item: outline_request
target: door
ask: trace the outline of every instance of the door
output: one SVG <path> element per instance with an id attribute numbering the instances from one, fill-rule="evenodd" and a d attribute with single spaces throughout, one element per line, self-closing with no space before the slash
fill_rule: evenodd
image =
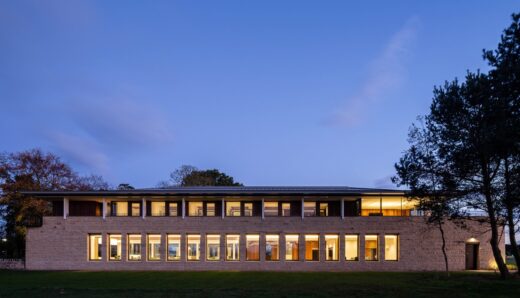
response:
<path id="1" fill-rule="evenodd" d="M 466 270 L 475 270 L 479 269 L 479 254 L 478 256 L 479 250 L 479 243 L 466 243 Z"/>

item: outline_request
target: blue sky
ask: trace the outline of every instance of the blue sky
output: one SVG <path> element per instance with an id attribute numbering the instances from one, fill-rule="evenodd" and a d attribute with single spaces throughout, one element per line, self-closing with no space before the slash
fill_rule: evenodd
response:
<path id="1" fill-rule="evenodd" d="M 511 13 L 520 11 L 519 1 L 228 1 L 0 1 L 0 151 L 12 152 L 37 147 L 56 153 L 82 174 L 100 174 L 113 185 L 124 182 L 140 187 L 154 186 L 182 164 L 221 169 L 247 185 L 339 185 L 373 187 L 393 187 L 388 178 L 394 174 L 393 165 L 407 146 L 407 130 L 417 116 L 428 112 L 433 86 L 464 75 L 466 70 L 487 69 L 481 57 L 483 48 L 495 48 L 502 30 L 509 25 Z"/>

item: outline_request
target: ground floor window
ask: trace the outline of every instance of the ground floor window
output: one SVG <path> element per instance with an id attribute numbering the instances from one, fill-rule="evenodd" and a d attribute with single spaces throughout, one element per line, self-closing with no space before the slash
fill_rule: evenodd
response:
<path id="1" fill-rule="evenodd" d="M 226 235 L 226 260 L 231 261 L 238 261 L 239 259 L 239 251 L 240 235 Z"/>
<path id="2" fill-rule="evenodd" d="M 399 239 L 398 235 L 385 235 L 385 260 L 388 261 L 397 261 L 398 259 L 399 243 Z"/>
<path id="3" fill-rule="evenodd" d="M 299 235 L 295 234 L 290 234 L 292 235 L 286 235 L 285 237 L 286 243 L 285 248 L 286 246 L 285 256 L 285 260 L 291 261 L 295 261 L 299 260 Z"/>
<path id="4" fill-rule="evenodd" d="M 102 259 L 102 238 L 101 234 L 90 234 L 89 237 L 89 260 L 94 261 L 98 261 Z"/>
<path id="5" fill-rule="evenodd" d="M 368 261 L 377 261 L 378 259 L 378 235 L 365 235 L 365 260 Z"/>
<path id="6" fill-rule="evenodd" d="M 206 245 L 207 249 L 206 252 L 206 256 L 207 260 L 212 261 L 216 261 L 220 260 L 220 235 L 216 234 L 218 235 L 207 235 L 206 238 Z"/>
<path id="7" fill-rule="evenodd" d="M 266 241 L 265 246 L 266 244 L 265 251 L 265 260 L 268 261 L 278 261 L 279 259 L 279 235 L 266 235 Z"/>
<path id="8" fill-rule="evenodd" d="M 305 235 L 305 260 L 308 261 L 319 261 L 319 255 L 320 251 L 319 246 L 319 235 Z"/>
<path id="9" fill-rule="evenodd" d="M 260 259 L 259 244 L 259 235 L 246 235 L 246 260 L 249 261 L 259 261 Z"/>
<path id="10" fill-rule="evenodd" d="M 326 260 L 329 261 L 338 261 L 339 259 L 339 235 L 325 235 L 326 251 Z"/>
<path id="11" fill-rule="evenodd" d="M 348 261 L 358 261 L 359 259 L 359 252 L 358 254 L 359 248 L 359 236 L 357 235 L 345 235 L 345 260 Z"/>
<path id="12" fill-rule="evenodd" d="M 113 261 L 117 261 L 121 260 L 122 250 L 121 234 L 111 234 L 108 236 L 109 240 L 109 260 Z"/>
<path id="13" fill-rule="evenodd" d="M 151 261 L 159 261 L 161 258 L 160 247 L 161 249 L 161 235 L 159 234 L 149 234 L 148 237 L 148 260 Z"/>
<path id="14" fill-rule="evenodd" d="M 177 234 L 170 234 L 168 235 L 167 236 L 167 249 L 168 247 L 167 256 L 167 260 L 170 261 L 176 261 L 180 260 L 181 256 L 181 250 L 180 252 L 181 244 L 181 235 Z"/>
<path id="15" fill-rule="evenodd" d="M 200 260 L 200 235 L 187 235 L 187 260 L 190 261 L 196 261 Z"/>
<path id="16" fill-rule="evenodd" d="M 140 261 L 141 259 L 141 235 L 139 234 L 129 234 L 128 237 L 128 260 L 131 261 Z"/>

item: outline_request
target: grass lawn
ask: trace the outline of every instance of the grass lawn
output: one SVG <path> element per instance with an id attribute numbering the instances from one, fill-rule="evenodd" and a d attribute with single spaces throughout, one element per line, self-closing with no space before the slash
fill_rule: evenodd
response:
<path id="1" fill-rule="evenodd" d="M 246 272 L 42 272 L 20 271 L 0 271 L 0 297 L 151 297 L 321 297 L 364 297 L 368 296 L 395 297 L 520 297 L 520 279 L 502 281 L 493 273 L 479 273 L 475 272 L 455 273 L 448 279 L 441 273 L 381 273 L 377 272 L 325 273 Z"/>

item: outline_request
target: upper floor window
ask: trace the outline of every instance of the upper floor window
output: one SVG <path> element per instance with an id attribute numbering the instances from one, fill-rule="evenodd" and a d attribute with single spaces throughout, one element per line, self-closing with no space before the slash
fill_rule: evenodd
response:
<path id="1" fill-rule="evenodd" d="M 241 214 L 240 210 L 241 208 L 241 203 L 239 202 L 226 202 L 226 216 L 230 217 L 235 216 L 240 216 Z"/>
<path id="2" fill-rule="evenodd" d="M 253 203 L 249 202 L 245 202 L 247 203 L 243 203 L 244 207 L 244 212 L 243 216 L 253 216 Z"/>
<path id="3" fill-rule="evenodd" d="M 291 216 L 291 204 L 287 202 L 288 203 L 282 203 L 282 213 L 281 215 L 285 217 L 286 216 Z"/>
<path id="4" fill-rule="evenodd" d="M 363 198 L 361 202 L 361 210 L 362 208 L 361 215 L 364 216 L 380 216 L 382 215 L 381 210 L 381 202 L 380 198 Z"/>
<path id="5" fill-rule="evenodd" d="M 203 216 L 203 203 L 201 202 L 188 202 L 188 215 L 191 216 Z"/>
<path id="6" fill-rule="evenodd" d="M 264 216 L 268 216 L 266 217 L 273 216 L 278 216 L 278 202 L 264 202 Z"/>
<path id="7" fill-rule="evenodd" d="M 178 203 L 176 202 L 169 202 L 168 206 L 169 212 L 169 216 L 178 216 Z"/>
<path id="8" fill-rule="evenodd" d="M 309 217 L 316 216 L 316 202 L 304 202 L 304 216 Z"/>
<path id="9" fill-rule="evenodd" d="M 127 216 L 128 214 L 128 202 L 112 202 L 111 207 L 112 205 L 112 216 Z"/>
<path id="10" fill-rule="evenodd" d="M 328 216 L 329 214 L 329 208 L 328 203 L 320 203 L 319 206 L 319 215 L 322 216 Z"/>
<path id="11" fill-rule="evenodd" d="M 211 203 L 207 202 L 209 203 L 206 203 L 206 216 L 216 216 L 216 204 L 212 202 Z"/>
<path id="12" fill-rule="evenodd" d="M 166 203 L 164 202 L 151 202 L 151 216 L 165 216 L 166 214 Z"/>
<path id="13" fill-rule="evenodd" d="M 131 216 L 140 216 L 141 212 L 141 204 L 138 202 L 131 202 Z"/>

